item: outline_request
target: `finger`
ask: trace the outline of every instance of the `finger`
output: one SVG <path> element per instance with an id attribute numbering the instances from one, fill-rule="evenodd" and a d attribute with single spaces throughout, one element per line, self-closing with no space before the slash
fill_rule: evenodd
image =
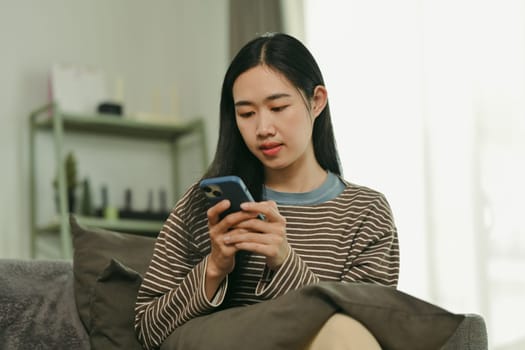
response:
<path id="1" fill-rule="evenodd" d="M 241 242 L 235 244 L 235 247 L 240 250 L 247 251 L 265 256 L 270 252 L 270 249 L 268 245 L 259 243 L 257 242 Z"/>
<path id="2" fill-rule="evenodd" d="M 246 202 L 241 204 L 241 208 L 245 211 L 259 214 L 259 213 L 263 215 L 267 221 L 282 221 L 282 217 L 279 212 L 276 202 L 272 201 L 264 201 L 260 202 Z"/>
<path id="3" fill-rule="evenodd" d="M 245 241 L 234 244 L 238 250 L 247 251 L 259 254 L 266 257 L 272 257 L 276 256 L 279 250 L 276 245 L 267 244 L 259 242 Z"/>
<path id="4" fill-rule="evenodd" d="M 219 254 L 221 256 L 228 257 L 232 257 L 238 250 L 234 245 L 228 242 L 228 241 L 229 240 L 224 238 L 228 236 L 228 234 L 221 234 L 212 238 L 211 247 L 211 252 L 215 254 Z"/>
<path id="5" fill-rule="evenodd" d="M 235 228 L 257 233 L 271 234 L 271 233 L 276 234 L 283 235 L 285 231 L 285 225 L 279 222 L 273 222 L 265 221 L 258 219 L 252 219 L 241 222 Z"/>
<path id="6" fill-rule="evenodd" d="M 229 208 L 231 204 L 229 200 L 226 199 L 219 202 L 207 210 L 207 214 L 208 222 L 212 225 L 216 225 L 220 220 L 220 214 Z"/>
<path id="7" fill-rule="evenodd" d="M 229 245 L 236 244 L 243 242 L 251 242 L 263 244 L 272 244 L 272 242 L 276 240 L 269 236 L 271 235 L 264 235 L 259 232 L 255 231 L 250 231 L 243 229 L 234 229 L 227 233 L 228 234 L 223 235 L 223 239 L 225 243 Z"/>
<path id="8" fill-rule="evenodd" d="M 242 235 L 240 238 L 239 235 L 241 234 L 245 234 L 250 232 L 250 231 L 243 229 L 232 229 L 225 234 L 221 236 L 221 242 L 226 245 L 229 246 L 243 240 Z"/>
<path id="9" fill-rule="evenodd" d="M 218 223 L 227 229 L 230 229 L 236 226 L 245 221 L 250 220 L 255 218 L 257 214 L 255 213 L 243 211 L 239 211 L 239 212 L 232 213 L 224 217 L 220 223 Z"/>
<path id="10" fill-rule="evenodd" d="M 282 264 L 288 255 L 291 248 L 283 237 L 256 234 L 254 237 L 259 237 L 254 240 L 243 240 L 235 244 L 235 247 L 240 250 L 248 251 L 265 256 L 267 265 L 272 269 L 282 265 Z M 265 242 L 264 238 L 270 238 L 269 242 Z"/>

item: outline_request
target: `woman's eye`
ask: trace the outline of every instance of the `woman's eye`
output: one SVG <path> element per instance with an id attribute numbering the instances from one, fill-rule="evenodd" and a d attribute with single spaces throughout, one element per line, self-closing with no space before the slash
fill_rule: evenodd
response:
<path id="1" fill-rule="evenodd" d="M 273 107 L 270 109 L 274 112 L 278 112 L 282 111 L 288 107 L 288 105 L 285 105 L 281 106 Z"/>
<path id="2" fill-rule="evenodd" d="M 248 112 L 244 112 L 240 113 L 240 111 L 238 114 L 239 116 L 244 118 L 252 116 L 255 113 L 252 111 Z"/>

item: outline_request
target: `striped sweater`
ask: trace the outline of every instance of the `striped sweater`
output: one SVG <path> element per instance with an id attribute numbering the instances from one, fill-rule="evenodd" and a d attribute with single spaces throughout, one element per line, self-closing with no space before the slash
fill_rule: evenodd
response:
<path id="1" fill-rule="evenodd" d="M 279 211 L 286 219 L 287 240 L 292 248 L 284 263 L 276 271 L 270 271 L 265 265 L 265 257 L 252 253 L 241 254 L 236 260 L 236 268 L 221 285 L 214 299 L 210 302 L 205 295 L 204 282 L 207 257 L 211 249 L 206 219 L 206 199 L 196 184 L 189 189 L 177 204 L 165 223 L 157 239 L 152 260 L 139 290 L 136 305 L 135 328 L 139 339 L 147 349 L 157 348 L 175 329 L 191 319 L 227 307 L 246 305 L 277 297 L 300 287 L 322 281 L 333 281 L 375 283 L 393 287 L 397 286 L 399 267 L 399 249 L 396 229 L 388 203 L 382 194 L 368 188 L 346 183 L 346 187 L 342 193 L 332 200 L 312 206 L 278 205 Z"/>

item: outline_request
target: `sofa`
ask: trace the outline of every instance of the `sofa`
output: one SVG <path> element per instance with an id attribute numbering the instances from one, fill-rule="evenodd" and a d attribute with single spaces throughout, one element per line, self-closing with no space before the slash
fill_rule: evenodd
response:
<path id="1" fill-rule="evenodd" d="M 0 259 L 0 349 L 142 349 L 133 330 L 134 307 L 135 297 L 152 254 L 154 238 L 83 227 L 71 216 L 71 224 L 74 252 L 72 261 L 60 260 L 26 260 Z M 394 289 L 374 285 L 330 283 L 326 282 L 289 293 L 281 298 L 246 307 L 229 309 L 192 320 L 175 331 L 163 345 L 163 349 L 287 349 L 300 349 L 334 312 L 346 312 L 369 328 L 384 349 L 462 349 L 487 350 L 487 334 L 483 318 L 474 314 L 455 314 Z"/>

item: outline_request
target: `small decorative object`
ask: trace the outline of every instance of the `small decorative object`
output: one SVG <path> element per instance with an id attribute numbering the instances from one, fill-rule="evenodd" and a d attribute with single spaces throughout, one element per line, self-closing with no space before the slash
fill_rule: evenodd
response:
<path id="1" fill-rule="evenodd" d="M 104 100 L 98 105 L 97 110 L 99 114 L 121 117 L 124 113 L 124 107 L 123 103 L 124 97 L 124 82 L 122 78 L 118 78 L 115 82 L 115 95 L 113 99 Z"/>
<path id="2" fill-rule="evenodd" d="M 159 212 L 167 212 L 167 197 L 166 190 L 164 189 L 160 189 L 159 194 Z"/>
<path id="3" fill-rule="evenodd" d="M 100 193 L 101 203 L 100 207 L 95 208 L 94 213 L 95 217 L 104 217 L 105 215 L 105 209 L 108 205 L 108 192 L 107 187 L 106 185 L 102 185 L 100 189 Z"/>
<path id="4" fill-rule="evenodd" d="M 76 188 L 78 184 L 77 177 L 77 162 L 73 152 L 69 152 L 66 157 L 64 163 L 65 171 L 66 189 L 68 201 L 68 209 L 70 213 L 75 213 L 76 195 Z M 55 190 L 55 194 L 57 201 L 57 210 L 59 210 L 58 201 L 58 180 L 56 177 L 53 183 Z"/>
<path id="5" fill-rule="evenodd" d="M 107 206 L 104 211 L 104 218 L 107 220 L 117 220 L 119 217 L 119 212 L 117 208 L 112 206 Z"/>
<path id="6" fill-rule="evenodd" d="M 107 101 L 100 104 L 99 104 L 97 109 L 98 113 L 111 116 L 122 116 L 123 112 L 123 106 L 120 104 L 113 102 Z"/>
<path id="7" fill-rule="evenodd" d="M 73 63 L 57 63 L 52 66 L 50 80 L 50 93 L 51 99 L 59 105 L 63 111 L 75 114 L 77 113 L 84 114 L 93 114 L 96 110 L 99 103 L 106 100 L 109 96 L 107 83 L 105 73 L 96 67 L 83 64 Z"/>
<path id="8" fill-rule="evenodd" d="M 148 192 L 147 212 L 153 212 L 153 191 L 150 189 Z"/>
<path id="9" fill-rule="evenodd" d="M 148 220 L 165 220 L 169 213 L 165 207 L 167 207 L 166 193 L 163 189 L 159 193 L 160 204 L 161 208 L 158 210 L 154 210 L 154 192 L 150 189 L 148 192 L 147 203 L 147 207 L 143 210 L 139 210 L 133 209 L 132 202 L 132 192 L 129 188 L 125 190 L 125 202 L 123 207 L 119 212 L 119 218 L 125 219 Z"/>
<path id="10" fill-rule="evenodd" d="M 83 182 L 82 187 L 82 195 L 80 211 L 81 214 L 87 216 L 93 216 L 94 214 L 90 185 L 89 181 L 86 177 Z"/>
<path id="11" fill-rule="evenodd" d="M 66 185 L 68 198 L 69 210 L 72 214 L 75 210 L 76 199 L 75 190 L 78 184 L 77 179 L 77 162 L 75 157 L 73 153 L 69 152 L 66 157 L 65 163 L 66 179 Z"/>
<path id="12" fill-rule="evenodd" d="M 130 188 L 129 188 L 125 190 L 125 197 L 124 210 L 128 211 L 132 211 L 132 192 Z"/>
<path id="13" fill-rule="evenodd" d="M 109 203 L 108 195 L 108 191 L 107 186 L 103 185 L 101 188 L 101 202 L 102 200 L 101 207 L 103 211 L 108 205 Z"/>
<path id="14" fill-rule="evenodd" d="M 114 206 L 109 205 L 109 200 L 108 189 L 105 185 L 101 187 L 101 198 L 102 200 L 100 212 L 101 216 L 105 218 L 107 220 L 117 220 L 119 217 L 119 213 L 118 209 Z"/>

